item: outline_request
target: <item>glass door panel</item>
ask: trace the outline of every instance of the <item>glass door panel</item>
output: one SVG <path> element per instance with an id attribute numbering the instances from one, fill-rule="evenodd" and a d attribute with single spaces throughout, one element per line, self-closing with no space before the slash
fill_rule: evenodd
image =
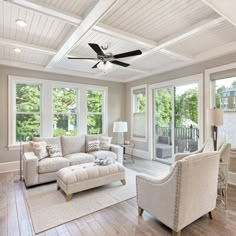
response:
<path id="1" fill-rule="evenodd" d="M 197 82 L 192 84 L 178 86 L 174 88 L 174 107 L 175 111 L 174 122 L 174 126 L 175 130 L 174 135 L 174 153 L 192 152 L 198 149 L 199 128 L 198 121 L 198 86 Z"/>
<path id="2" fill-rule="evenodd" d="M 172 143 L 172 121 L 173 123 L 172 116 L 173 112 L 172 108 L 173 94 L 173 89 L 170 87 L 166 88 L 163 88 L 154 90 L 154 123 L 155 121 L 154 130 L 154 159 L 167 163 L 172 163 L 173 152 Z"/>
<path id="3" fill-rule="evenodd" d="M 229 78 L 221 79 L 214 81 L 213 80 L 214 85 L 215 95 L 215 107 L 224 109 L 224 124 L 218 128 L 218 132 L 219 138 L 223 139 L 230 143 L 234 147 L 236 147 L 236 76 Z"/>

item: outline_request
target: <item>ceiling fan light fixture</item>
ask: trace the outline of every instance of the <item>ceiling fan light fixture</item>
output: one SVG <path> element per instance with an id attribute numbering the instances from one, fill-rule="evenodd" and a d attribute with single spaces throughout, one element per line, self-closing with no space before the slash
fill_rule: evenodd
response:
<path id="1" fill-rule="evenodd" d="M 16 22 L 17 25 L 23 28 L 27 26 L 27 23 L 23 20 L 17 19 Z"/>
<path id="2" fill-rule="evenodd" d="M 97 66 L 97 68 L 105 72 L 112 68 L 113 67 L 112 62 L 111 64 L 108 60 L 107 62 L 100 62 Z"/>

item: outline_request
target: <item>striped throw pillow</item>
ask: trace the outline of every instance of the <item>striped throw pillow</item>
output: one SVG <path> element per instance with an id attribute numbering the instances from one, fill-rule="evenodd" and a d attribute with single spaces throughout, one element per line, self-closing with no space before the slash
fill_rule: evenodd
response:
<path id="1" fill-rule="evenodd" d="M 49 157 L 53 158 L 56 157 L 62 157 L 62 153 L 61 149 L 58 144 L 49 144 L 48 146 L 47 144 L 47 148 L 49 155 Z"/>
<path id="2" fill-rule="evenodd" d="M 98 140 L 91 140 L 93 141 L 88 141 L 88 145 L 87 149 L 88 147 L 88 152 L 99 151 L 100 148 L 99 147 L 100 141 Z"/>

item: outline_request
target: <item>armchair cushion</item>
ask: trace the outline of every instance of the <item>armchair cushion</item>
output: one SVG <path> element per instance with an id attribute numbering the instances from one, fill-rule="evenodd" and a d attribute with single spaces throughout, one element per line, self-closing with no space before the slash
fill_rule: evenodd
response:
<path id="1" fill-rule="evenodd" d="M 70 161 L 70 165 L 77 165 L 85 163 L 93 162 L 95 161 L 95 157 L 93 155 L 86 153 L 74 153 L 72 154 L 66 155 L 64 158 L 68 159 Z"/>
<path id="2" fill-rule="evenodd" d="M 44 173 L 55 172 L 65 167 L 71 166 L 70 165 L 70 161 L 68 159 L 61 157 L 56 157 L 54 158 L 45 158 L 38 162 L 38 170 L 39 174 Z"/>

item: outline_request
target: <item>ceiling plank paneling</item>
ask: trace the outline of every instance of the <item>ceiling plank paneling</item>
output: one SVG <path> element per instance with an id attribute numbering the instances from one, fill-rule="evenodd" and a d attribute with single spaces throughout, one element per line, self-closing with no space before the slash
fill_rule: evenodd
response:
<path id="1" fill-rule="evenodd" d="M 55 56 L 53 58 L 48 65 L 48 67 L 51 67 L 63 59 L 64 56 L 69 53 L 78 41 L 93 27 L 110 8 L 114 5 L 117 0 L 104 0 L 98 2 L 91 11 L 83 20 L 80 25 L 70 36 L 62 45 Z"/>

